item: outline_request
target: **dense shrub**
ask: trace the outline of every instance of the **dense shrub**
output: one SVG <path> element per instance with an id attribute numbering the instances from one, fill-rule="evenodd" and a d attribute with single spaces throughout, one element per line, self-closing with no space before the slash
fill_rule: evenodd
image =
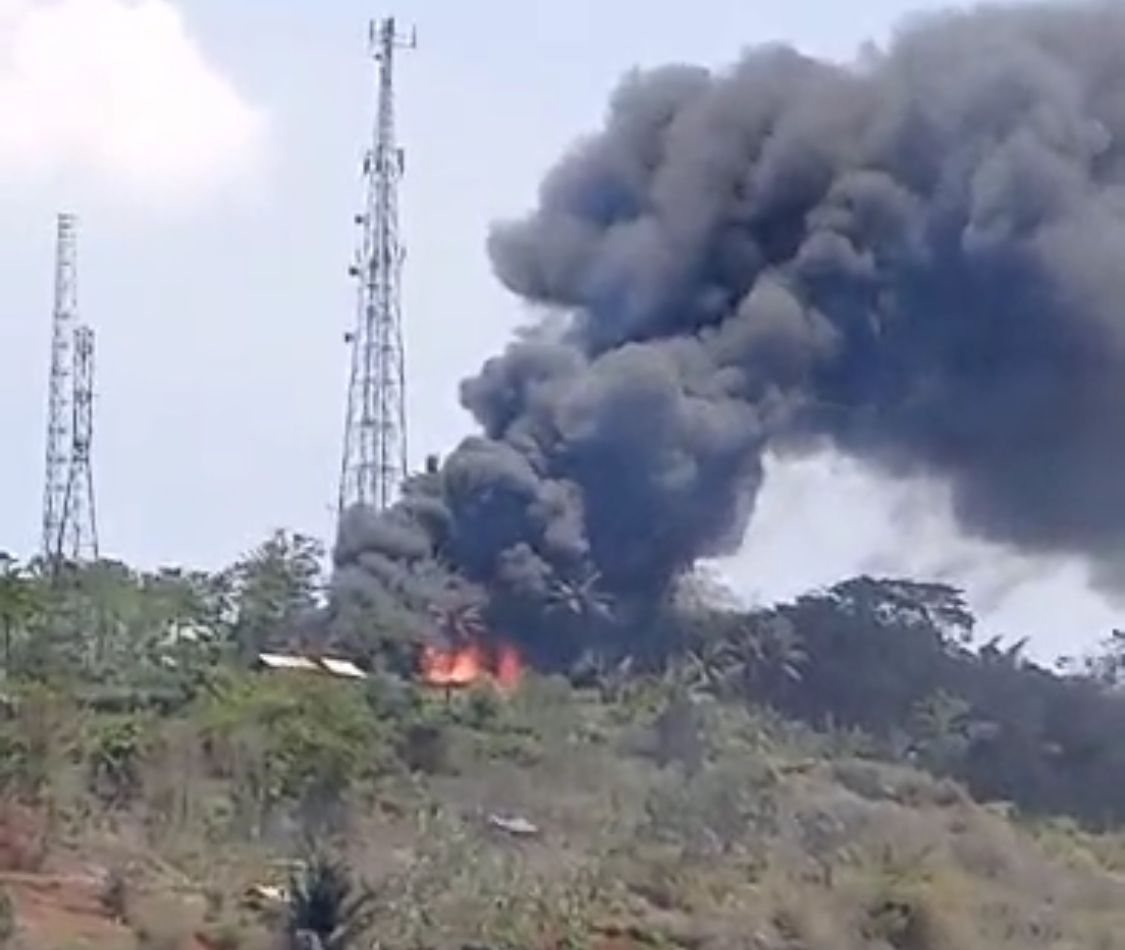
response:
<path id="1" fill-rule="evenodd" d="M 760 615 L 717 615 L 695 649 L 712 688 L 753 681 L 740 695 L 753 703 L 768 703 L 785 714 L 828 729 L 859 728 L 880 739 L 883 753 L 905 754 L 914 763 L 963 780 L 978 798 L 1010 800 L 1030 811 L 1071 814 L 1094 826 L 1125 822 L 1125 799 L 1118 792 L 1125 783 L 1125 693 L 1093 675 L 1063 675 L 1046 670 L 1022 658 L 1019 645 L 1003 650 L 994 642 L 974 651 L 969 645 L 973 622 L 958 591 L 943 586 L 861 578 L 778 608 L 771 614 L 784 619 L 800 640 L 800 662 L 795 674 L 742 677 L 737 668 L 761 657 L 761 650 L 725 649 L 724 643 L 761 624 Z"/>
<path id="2" fill-rule="evenodd" d="M 311 813 L 328 813 L 362 782 L 376 776 L 389 762 L 384 730 L 369 709 L 360 687 L 325 677 L 297 674 L 291 675 L 237 678 L 218 691 L 204 714 L 204 740 L 208 759 L 217 775 L 232 779 L 239 795 L 242 814 L 259 830 L 274 808 L 285 802 L 305 808 Z"/>

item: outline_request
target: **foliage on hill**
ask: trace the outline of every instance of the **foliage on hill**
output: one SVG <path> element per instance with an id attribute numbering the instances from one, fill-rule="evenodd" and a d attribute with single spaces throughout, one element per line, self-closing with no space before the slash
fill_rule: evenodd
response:
<path id="1" fill-rule="evenodd" d="M 881 754 L 960 778 L 979 798 L 1009 800 L 1035 812 L 1067 814 L 1097 826 L 1125 821 L 1125 803 L 1116 792 L 1125 781 L 1125 692 L 1120 688 L 1125 654 L 1121 635 L 1112 636 L 1100 653 L 1051 672 L 1023 658 L 1022 644 L 973 646 L 974 620 L 959 591 L 942 585 L 859 578 L 771 610 L 745 611 L 714 593 L 681 597 L 645 621 L 661 628 L 644 641 L 662 645 L 642 658 L 621 652 L 621 624 L 636 623 L 584 588 L 561 598 L 556 613 L 591 630 L 585 654 L 558 670 L 611 696 L 616 684 L 643 670 L 718 696 L 768 706 L 820 728 L 861 729 Z M 493 619 L 466 605 L 448 608 L 443 616 L 415 614 L 411 623 L 396 626 L 385 610 L 350 618 L 346 631 L 323 605 L 320 548 L 310 539 L 279 532 L 232 567 L 213 575 L 175 570 L 141 574 L 109 561 L 75 570 L 53 585 L 36 569 L 5 559 L 0 577 L 0 619 L 7 670 L 12 680 L 62 686 L 82 705 L 125 716 L 146 711 L 168 714 L 221 691 L 225 697 L 231 736 L 263 717 L 275 727 L 280 747 L 296 747 L 305 740 L 282 730 L 288 712 L 297 723 L 324 711 L 293 693 L 258 696 L 230 683 L 230 674 L 269 646 L 345 649 L 371 666 L 409 675 L 418 631 L 464 626 L 469 615 L 475 630 Z M 395 745 L 394 737 L 368 735 L 344 710 L 327 713 L 349 737 L 340 739 Z M 551 656 L 528 620 L 521 641 L 535 659 Z M 346 766 L 329 761 L 340 744 L 329 741 L 318 750 L 327 758 L 311 772 L 333 776 Z M 269 764 L 269 781 L 294 786 L 294 776 L 274 777 L 276 763 Z M 561 621 L 555 615 L 543 621 L 548 632 Z"/>
<path id="2" fill-rule="evenodd" d="M 317 548 L 309 540 L 280 533 L 226 572 L 141 574 L 110 562 L 74 570 L 53 584 L 33 565 L 5 562 L 0 594 L 6 680 L 0 722 L 0 804 L 43 816 L 40 830 L 21 845 L 21 867 L 49 866 L 59 853 L 88 852 L 114 871 L 114 904 L 138 934 L 156 932 L 166 914 L 147 908 L 134 868 L 142 854 L 199 883 L 209 910 L 191 926 L 217 945 L 253 947 L 271 934 L 312 939 L 292 914 L 247 911 L 236 896 L 279 860 L 301 857 L 313 839 L 323 860 L 300 882 L 310 902 L 333 882 L 315 871 L 351 865 L 355 920 L 374 927 L 386 947 L 505 946 L 671 946 L 785 948 L 1113 947 L 1124 925 L 1118 912 L 1125 848 L 1110 829 L 1125 820 L 1118 792 L 1125 775 L 1122 637 L 1115 634 L 1097 654 L 1052 673 L 1024 659 L 1018 645 L 973 644 L 973 619 L 957 591 L 938 585 L 860 578 L 767 611 L 746 611 L 716 594 L 689 591 L 645 622 L 659 623 L 660 650 L 641 657 L 621 652 L 614 604 L 575 590 L 558 609 L 606 635 L 573 664 L 530 676 L 515 695 L 504 698 L 486 685 L 451 698 L 422 688 L 409 674 L 412 639 L 429 626 L 479 627 L 489 619 L 465 604 L 398 628 L 380 614 L 354 618 L 344 638 L 323 605 Z M 368 680 L 351 683 L 316 674 L 254 672 L 249 661 L 261 648 L 345 649 L 350 642 L 372 669 Z M 543 834 L 527 842 L 506 841 L 486 819 L 492 811 L 531 815 Z M 1015 803 L 1016 822 L 972 803 L 969 797 Z"/>
<path id="3" fill-rule="evenodd" d="M 726 695 L 737 695 L 819 726 L 863 729 L 883 755 L 908 759 L 937 773 L 958 776 L 979 798 L 1008 800 L 1037 813 L 1069 814 L 1098 826 L 1125 822 L 1125 802 L 1117 792 L 1125 781 L 1125 695 L 1117 679 L 1121 637 L 1112 637 L 1105 650 L 1061 676 L 1023 658 L 1021 642 L 1006 648 L 994 641 L 972 649 L 973 619 L 958 591 L 941 585 L 859 578 L 768 611 L 749 616 L 727 611 L 696 618 L 690 660 L 677 662 Z"/>

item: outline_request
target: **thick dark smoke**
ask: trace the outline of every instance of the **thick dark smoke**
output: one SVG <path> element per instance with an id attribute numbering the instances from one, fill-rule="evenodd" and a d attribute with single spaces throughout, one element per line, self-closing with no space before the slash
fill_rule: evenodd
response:
<path id="1" fill-rule="evenodd" d="M 1082 554 L 1107 586 L 1125 580 L 1125 7 L 1115 2 L 997 8 L 932 17 L 906 28 L 889 49 L 846 67 L 810 59 L 788 48 L 754 49 L 729 73 L 679 66 L 631 74 L 614 94 L 604 130 L 577 146 L 547 177 L 532 215 L 495 228 L 488 244 L 497 275 L 515 293 L 548 309 L 547 317 L 462 385 L 462 400 L 483 429 L 450 455 L 438 474 L 420 478 L 398 510 L 380 520 L 358 512 L 343 529 L 337 556 L 340 590 L 392 585 L 426 597 L 416 578 L 437 560 L 492 592 L 530 602 L 596 576 L 598 587 L 624 601 L 657 598 L 697 558 L 733 551 L 745 532 L 761 482 L 763 450 L 801 451 L 826 441 L 895 475 L 921 471 L 948 481 L 964 529 L 1026 550 Z"/>

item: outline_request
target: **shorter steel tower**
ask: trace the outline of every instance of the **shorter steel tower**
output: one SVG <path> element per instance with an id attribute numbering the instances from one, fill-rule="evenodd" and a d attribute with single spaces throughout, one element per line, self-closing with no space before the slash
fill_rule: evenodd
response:
<path id="1" fill-rule="evenodd" d="M 94 372 L 94 331 L 84 324 L 76 329 L 74 339 L 73 384 L 72 394 L 73 416 L 70 466 L 64 502 L 61 547 L 63 557 L 73 562 L 96 561 L 99 555 L 94 489 L 91 462 L 91 450 L 93 438 Z"/>
<path id="2" fill-rule="evenodd" d="M 399 35 L 393 17 L 371 25 L 370 39 L 379 68 L 377 115 L 372 146 L 362 162 L 366 188 L 365 209 L 355 220 L 361 228 L 360 244 L 350 273 L 358 282 L 356 324 L 345 339 L 352 347 L 338 513 L 354 505 L 368 505 L 382 511 L 394 501 L 407 469 L 404 348 L 401 318 L 401 278 L 404 250 L 399 232 L 398 185 L 404 170 L 404 151 L 396 144 L 394 94 L 394 55 L 397 48 L 414 48 L 416 38 Z"/>

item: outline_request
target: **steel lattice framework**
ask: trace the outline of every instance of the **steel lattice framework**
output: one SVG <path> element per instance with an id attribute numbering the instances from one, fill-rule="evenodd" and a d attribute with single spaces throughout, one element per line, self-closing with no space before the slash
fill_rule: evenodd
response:
<path id="1" fill-rule="evenodd" d="M 73 383 L 72 393 L 73 415 L 70 468 L 64 500 L 62 549 L 63 557 L 75 562 L 97 561 L 99 554 L 91 456 L 93 437 L 94 376 L 94 332 L 89 326 L 78 326 L 74 338 Z"/>
<path id="2" fill-rule="evenodd" d="M 416 38 L 399 35 L 393 17 L 372 24 L 370 34 L 373 55 L 378 65 L 378 103 L 373 145 L 363 159 L 366 198 L 364 211 L 355 218 L 362 231 L 357 256 L 349 272 L 358 282 L 358 299 L 355 329 L 345 337 L 352 347 L 338 513 L 357 504 L 382 510 L 393 503 L 407 470 L 406 380 L 401 308 L 401 278 L 405 252 L 399 231 L 398 190 L 404 167 L 404 151 L 396 143 L 394 61 L 396 49 L 414 47 Z"/>
<path id="3" fill-rule="evenodd" d="M 74 330 L 77 320 L 77 300 L 76 221 L 71 214 L 59 214 L 57 224 L 54 301 L 48 395 L 45 484 L 42 525 L 41 554 L 48 563 L 56 564 L 61 560 L 66 487 L 69 477 L 73 416 L 71 380 Z"/>
<path id="4" fill-rule="evenodd" d="M 91 460 L 93 433 L 94 338 L 92 329 L 78 324 L 77 259 L 77 222 L 72 213 L 58 215 L 46 445 L 46 467 L 42 525 L 41 554 L 53 572 L 65 562 L 97 558 L 98 552 Z"/>

